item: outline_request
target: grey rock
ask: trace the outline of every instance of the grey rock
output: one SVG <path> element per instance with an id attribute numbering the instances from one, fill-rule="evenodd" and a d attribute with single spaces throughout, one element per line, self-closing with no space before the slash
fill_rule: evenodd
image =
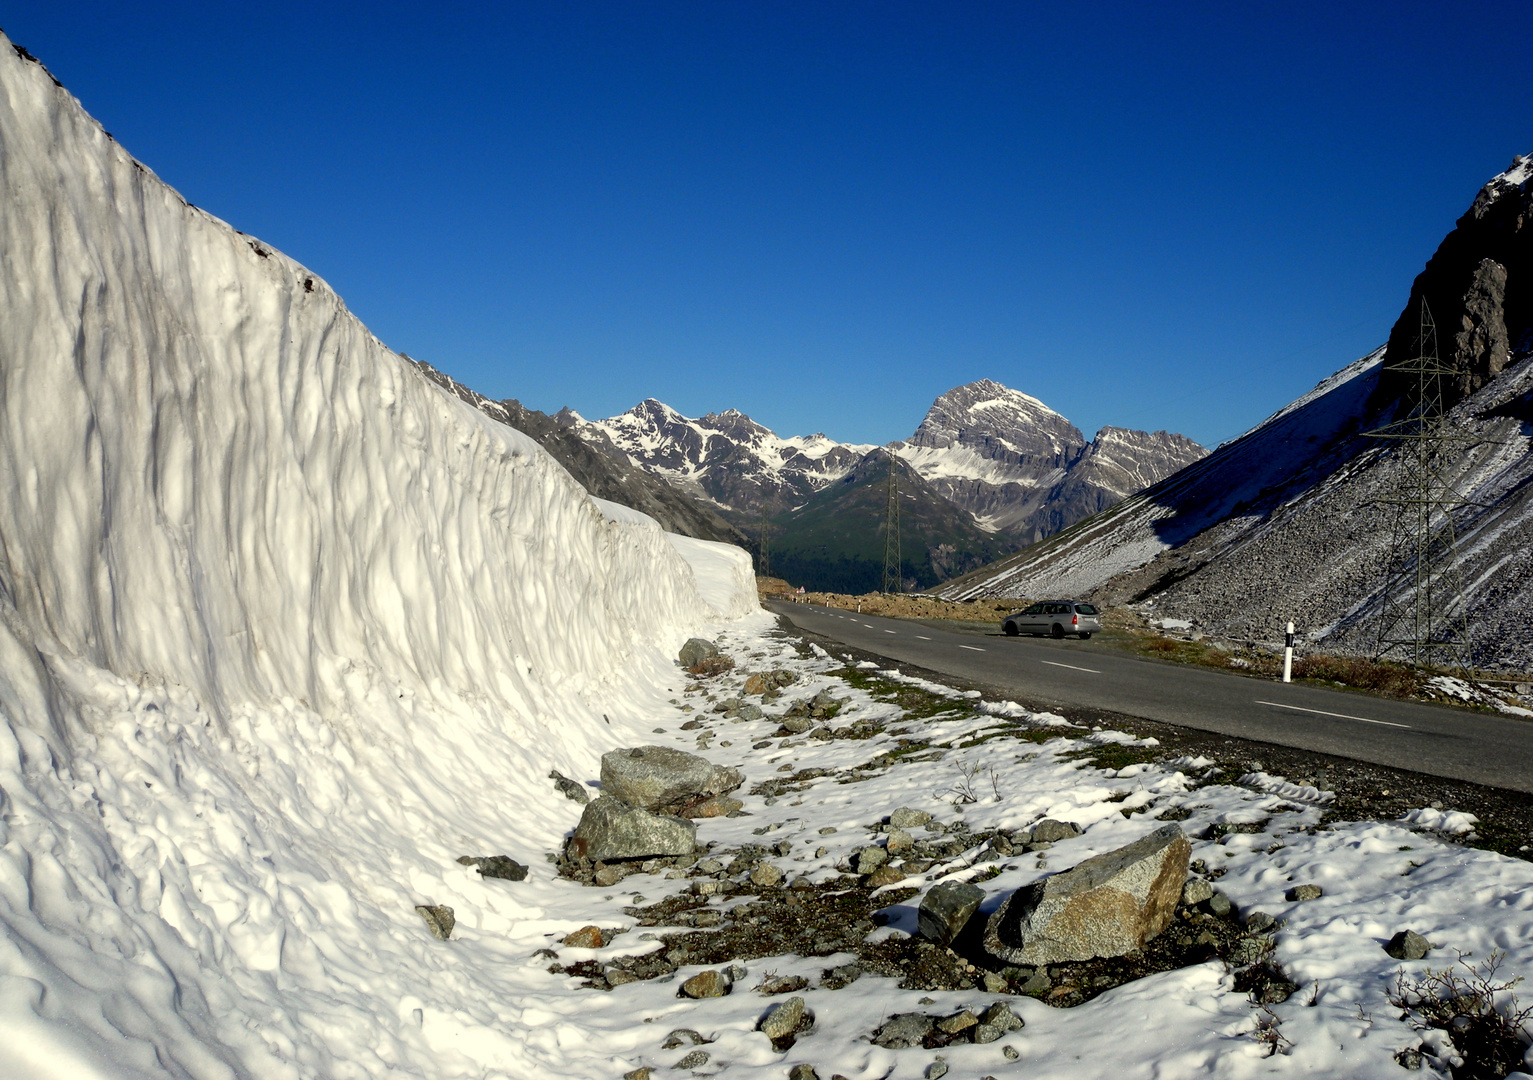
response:
<path id="1" fill-rule="evenodd" d="M 1200 878 L 1188 878 L 1183 887 L 1182 902 L 1190 907 L 1204 902 L 1211 898 L 1215 891 L 1210 883 Z"/>
<path id="2" fill-rule="evenodd" d="M 797 1031 L 806 1014 L 805 1001 L 802 996 L 794 996 L 770 1007 L 758 1022 L 757 1028 L 775 1042 L 789 1038 Z"/>
<path id="3" fill-rule="evenodd" d="M 738 717 L 742 720 L 749 721 L 753 721 L 762 719 L 764 715 L 763 709 L 753 703 L 743 703 L 738 710 Z"/>
<path id="4" fill-rule="evenodd" d="M 970 1011 L 966 1009 L 956 1014 L 937 1020 L 936 1025 L 937 1030 L 949 1035 L 955 1035 L 979 1025 L 979 1019 Z"/>
<path id="5" fill-rule="evenodd" d="M 592 882 L 599 887 L 608 888 L 620 883 L 627 874 L 626 869 L 620 865 L 610 864 L 599 867 L 593 875 Z"/>
<path id="6" fill-rule="evenodd" d="M 528 867 L 506 856 L 496 855 L 483 857 L 462 856 L 457 861 L 462 865 L 476 866 L 482 877 L 506 880 L 518 882 L 526 879 L 528 872 Z"/>
<path id="7" fill-rule="evenodd" d="M 903 855 L 914 851 L 914 841 L 910 834 L 901 829 L 891 828 L 888 834 L 886 842 L 886 850 L 889 855 Z"/>
<path id="8" fill-rule="evenodd" d="M 610 987 L 614 987 L 640 981 L 639 977 L 619 967 L 613 966 L 605 969 L 604 975 Z"/>
<path id="9" fill-rule="evenodd" d="M 996 973 L 987 971 L 982 974 L 982 985 L 987 992 L 994 993 L 1004 993 L 1008 988 L 1008 981 L 1002 976 Z"/>
<path id="10" fill-rule="evenodd" d="M 860 875 L 869 874 L 887 862 L 889 853 L 883 848 L 875 845 L 871 845 L 860 849 L 856 853 L 855 871 Z"/>
<path id="11" fill-rule="evenodd" d="M 1047 973 L 1047 969 L 1041 967 L 1026 979 L 1020 989 L 1023 994 L 1038 994 L 1049 990 L 1053 985 Z"/>
<path id="12" fill-rule="evenodd" d="M 624 1074 L 623 1080 L 652 1080 L 652 1071 L 648 1066 L 636 1068 Z"/>
<path id="13" fill-rule="evenodd" d="M 679 1070 L 694 1070 L 706 1065 L 710 1056 L 705 1050 L 693 1050 L 680 1059 L 672 1068 Z"/>
<path id="14" fill-rule="evenodd" d="M 653 814 L 604 795 L 587 804 L 568 844 L 569 854 L 575 858 L 603 861 L 693 854 L 696 843 L 696 824 L 682 818 Z"/>
<path id="15" fill-rule="evenodd" d="M 792 734 L 802 734 L 814 726 L 814 722 L 811 718 L 804 716 L 792 716 L 784 718 L 782 726 Z"/>
<path id="16" fill-rule="evenodd" d="M 743 775 L 736 769 L 718 766 L 699 756 L 670 748 L 647 746 L 615 750 L 604 754 L 601 760 L 602 794 L 641 809 L 653 812 L 673 812 L 683 811 L 714 796 L 726 794 L 743 784 Z"/>
<path id="17" fill-rule="evenodd" d="M 751 883 L 759 887 L 768 888 L 775 888 L 781 884 L 785 876 L 783 871 L 772 863 L 763 861 L 757 864 L 750 874 L 749 879 Z"/>
<path id="18" fill-rule="evenodd" d="M 1396 933 L 1384 947 L 1384 951 L 1397 960 L 1412 961 L 1424 958 L 1435 946 L 1425 937 L 1410 930 L 1405 930 Z"/>
<path id="19" fill-rule="evenodd" d="M 788 1080 L 820 1080 L 816 1070 L 810 1065 L 806 1063 L 800 1063 L 793 1066 L 790 1070 L 788 1076 Z"/>
<path id="20" fill-rule="evenodd" d="M 950 944 L 959 934 L 977 910 L 985 895 L 983 890 L 967 882 L 950 881 L 941 883 L 930 889 L 922 900 L 918 912 L 918 930 L 921 935 L 944 946 Z"/>
<path id="21" fill-rule="evenodd" d="M 1186 879 L 1191 844 L 1178 826 L 1171 823 L 1120 849 L 1090 858 L 1071 869 L 1014 892 L 989 919 L 984 941 L 987 951 L 1012 963 L 1036 965 L 1122 955 L 1139 948 L 1163 930 L 1172 919 Z"/>
<path id="22" fill-rule="evenodd" d="M 872 1042 L 881 1047 L 891 1049 L 898 1049 L 921 1045 L 923 1040 L 934 1030 L 936 1020 L 928 1015 L 916 1013 L 908 1013 L 894 1015 L 874 1033 Z"/>
<path id="23" fill-rule="evenodd" d="M 1246 967 L 1262 962 L 1273 950 L 1273 941 L 1269 938 L 1261 936 L 1247 936 L 1239 939 L 1229 953 L 1228 962 L 1233 967 Z"/>
<path id="24" fill-rule="evenodd" d="M 1277 927 L 1280 923 L 1275 917 L 1268 913 L 1260 911 L 1252 911 L 1244 917 L 1243 925 L 1249 931 L 1255 933 L 1263 933 Z"/>
<path id="25" fill-rule="evenodd" d="M 924 1075 L 927 1080 L 941 1080 L 941 1078 L 946 1076 L 949 1071 L 949 1067 L 945 1059 L 939 1055 L 935 1059 L 926 1069 Z"/>
<path id="26" fill-rule="evenodd" d="M 1285 894 L 1285 899 L 1291 902 L 1302 902 L 1318 899 L 1324 894 L 1320 886 L 1312 884 L 1301 884 L 1288 889 Z"/>
<path id="27" fill-rule="evenodd" d="M 678 658 L 683 668 L 690 668 L 703 661 L 719 655 L 719 651 L 713 642 L 700 638 L 690 638 L 679 651 Z"/>
<path id="28" fill-rule="evenodd" d="M 556 789 L 568 799 L 583 805 L 589 801 L 589 796 L 584 786 L 554 770 L 549 773 L 549 778 L 554 781 Z"/>
<path id="29" fill-rule="evenodd" d="M 980 1023 L 994 1027 L 1004 1033 L 1022 1029 L 1026 1024 L 1005 1002 L 995 1002 L 980 1015 Z"/>
<path id="30" fill-rule="evenodd" d="M 1019 1057 L 1019 1051 L 1010 1045 L 1005 1045 L 1002 1049 L 1003 1054 L 1008 1061 L 1016 1061 Z"/>
<path id="31" fill-rule="evenodd" d="M 1416 1047 L 1409 1047 L 1395 1053 L 1394 1060 L 1403 1068 L 1410 1071 L 1419 1071 L 1423 1064 L 1423 1055 L 1421 1049 Z"/>
<path id="32" fill-rule="evenodd" d="M 729 979 L 723 972 L 715 970 L 706 970 L 688 979 L 680 987 L 679 995 L 695 999 L 722 997 L 730 993 L 731 985 Z"/>
<path id="33" fill-rule="evenodd" d="M 440 940 L 448 940 L 455 926 L 455 917 L 452 907 L 440 905 L 418 905 L 414 908 L 421 916 L 426 923 L 431 933 Z"/>
<path id="34" fill-rule="evenodd" d="M 918 829 L 925 824 L 931 823 L 932 815 L 924 810 L 915 810 L 908 806 L 902 806 L 889 816 L 889 828 L 894 829 Z"/>
<path id="35" fill-rule="evenodd" d="M 1046 818 L 1034 825 L 1029 832 L 1031 843 L 1054 843 L 1083 835 L 1081 827 L 1073 823 Z"/>
<path id="36" fill-rule="evenodd" d="M 698 1046 L 707 1044 L 711 1041 L 695 1030 L 682 1028 L 672 1030 L 662 1044 L 662 1049 L 673 1049 L 685 1045 Z"/>
<path id="37" fill-rule="evenodd" d="M 1217 890 L 1213 890 L 1211 894 L 1202 904 L 1205 910 L 1219 918 L 1228 918 L 1234 910 L 1234 905 L 1227 895 Z"/>
<path id="38" fill-rule="evenodd" d="M 1003 1034 L 1000 1028 L 982 1023 L 973 1029 L 972 1038 L 975 1044 L 987 1044 L 998 1040 Z"/>

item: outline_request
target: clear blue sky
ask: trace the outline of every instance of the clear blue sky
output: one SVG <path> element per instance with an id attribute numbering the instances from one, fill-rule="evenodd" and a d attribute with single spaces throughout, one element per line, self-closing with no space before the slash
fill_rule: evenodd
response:
<path id="1" fill-rule="evenodd" d="M 985 376 L 1038 396 L 1090 434 L 1102 424 L 1177 430 L 1210 444 L 1237 433 L 1384 340 L 1416 274 L 1483 182 L 1533 147 L 1533 4 L 1390 4 L 644 3 L 95 4 L 53 0 L 12 6 L 0 20 L 132 152 L 195 203 L 283 250 L 326 278 L 380 338 L 489 395 L 606 417 L 652 395 L 691 415 L 736 407 L 786 435 L 820 430 L 848 442 L 907 437 L 937 393 Z"/>

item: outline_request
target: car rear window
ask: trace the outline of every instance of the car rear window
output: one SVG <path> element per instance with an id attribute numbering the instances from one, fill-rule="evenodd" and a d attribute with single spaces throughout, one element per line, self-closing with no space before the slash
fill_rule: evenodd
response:
<path id="1" fill-rule="evenodd" d="M 1093 605 L 1081 603 L 1075 605 L 1076 610 L 1079 614 L 1090 615 L 1097 615 L 1098 611 Z"/>

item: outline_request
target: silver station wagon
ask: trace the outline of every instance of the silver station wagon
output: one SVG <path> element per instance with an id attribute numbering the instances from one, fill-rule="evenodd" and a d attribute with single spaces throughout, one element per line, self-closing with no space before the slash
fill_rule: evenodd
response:
<path id="1" fill-rule="evenodd" d="M 1057 639 L 1073 634 L 1084 640 L 1101 628 L 1098 609 L 1092 604 L 1076 601 L 1053 601 L 1036 603 L 1023 610 L 1009 614 L 1002 619 L 1002 629 L 1008 637 L 1021 634 L 1042 635 L 1047 634 Z"/>

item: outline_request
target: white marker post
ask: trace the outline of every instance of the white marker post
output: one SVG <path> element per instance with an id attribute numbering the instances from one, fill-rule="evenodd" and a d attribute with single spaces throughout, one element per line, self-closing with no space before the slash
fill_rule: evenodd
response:
<path id="1" fill-rule="evenodd" d="M 1291 683 L 1292 662 L 1294 647 L 1295 628 L 1293 622 L 1289 621 L 1287 626 L 1283 668 L 1283 683 Z"/>

